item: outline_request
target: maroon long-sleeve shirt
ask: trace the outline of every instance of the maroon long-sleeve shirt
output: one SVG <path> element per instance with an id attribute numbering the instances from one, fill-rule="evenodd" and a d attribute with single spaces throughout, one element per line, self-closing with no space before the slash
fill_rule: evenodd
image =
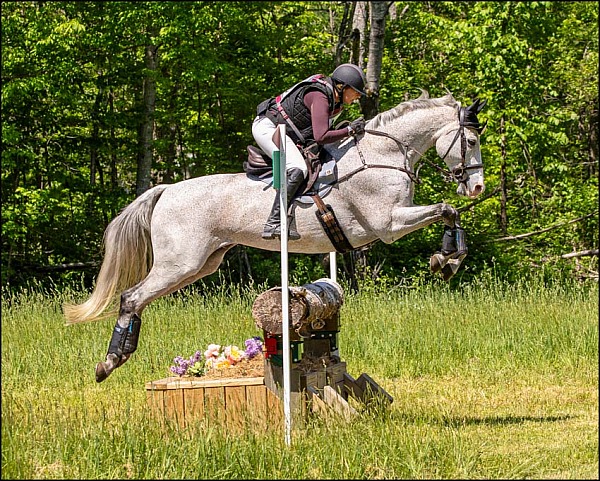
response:
<path id="1" fill-rule="evenodd" d="M 349 134 L 347 128 L 335 130 L 330 130 L 329 123 L 330 115 L 329 106 L 329 102 L 326 96 L 323 92 L 317 90 L 313 90 L 306 93 L 304 97 L 304 103 L 311 113 L 312 128 L 315 141 L 319 144 L 329 144 L 346 138 Z M 339 110 L 334 113 L 337 114 Z"/>

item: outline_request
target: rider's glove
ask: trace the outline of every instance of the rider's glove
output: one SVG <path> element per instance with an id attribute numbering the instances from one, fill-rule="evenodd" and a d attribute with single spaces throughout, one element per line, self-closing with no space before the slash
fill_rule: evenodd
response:
<path id="1" fill-rule="evenodd" d="M 363 118 L 359 118 L 353 121 L 352 121 L 348 127 L 348 131 L 350 135 L 359 135 L 365 132 L 365 121 Z"/>

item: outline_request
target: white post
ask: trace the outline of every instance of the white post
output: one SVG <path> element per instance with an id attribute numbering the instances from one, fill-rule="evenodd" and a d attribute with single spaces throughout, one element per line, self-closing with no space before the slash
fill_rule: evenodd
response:
<path id="1" fill-rule="evenodd" d="M 337 282 L 337 269 L 336 256 L 336 252 L 334 251 L 329 253 L 330 273 L 330 279 L 334 281 L 335 282 Z"/>
<path id="2" fill-rule="evenodd" d="M 283 376 L 284 386 L 283 386 L 285 429 L 285 441 L 288 446 L 291 444 L 291 360 L 289 326 L 289 296 L 288 273 L 288 240 L 287 207 L 287 183 L 286 160 L 286 128 L 285 124 L 279 124 L 280 170 L 280 188 L 279 192 L 280 198 L 281 254 L 281 291 L 282 295 L 283 353 Z"/>
<path id="3" fill-rule="evenodd" d="M 330 275 L 330 279 L 335 282 L 337 282 L 337 266 L 336 251 L 334 251 L 329 253 Z M 334 351 L 331 354 L 340 357 L 339 352 L 339 347 Z"/>

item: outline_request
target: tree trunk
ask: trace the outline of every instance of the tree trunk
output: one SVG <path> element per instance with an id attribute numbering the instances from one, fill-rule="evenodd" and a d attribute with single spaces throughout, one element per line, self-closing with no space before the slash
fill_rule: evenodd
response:
<path id="1" fill-rule="evenodd" d="M 376 116 L 379 112 L 379 81 L 381 73 L 383 52 L 384 48 L 385 26 L 385 18 L 387 14 L 388 3 L 384 1 L 373 1 L 369 3 L 370 9 L 370 23 L 369 46 L 368 63 L 366 76 L 367 80 L 366 90 L 368 95 L 361 100 L 362 112 L 367 120 Z"/>
<path id="2" fill-rule="evenodd" d="M 381 76 L 381 67 L 383 56 L 385 33 L 385 19 L 389 6 L 388 2 L 377 1 L 373 2 L 356 2 L 352 24 L 353 31 L 352 62 L 365 71 L 365 52 L 368 52 L 368 61 L 366 67 L 367 84 L 365 88 L 367 95 L 360 100 L 361 110 L 365 119 L 370 120 L 379 113 L 379 80 Z M 357 291 L 359 286 L 359 281 L 365 278 L 369 270 L 369 247 L 354 251 L 344 255 L 346 269 L 351 289 Z"/>
<path id="3" fill-rule="evenodd" d="M 344 11 L 338 32 L 338 42 L 335 49 L 335 65 L 337 66 L 343 63 L 342 58 L 343 53 L 348 43 L 353 41 L 354 35 L 352 24 L 352 20 L 354 15 L 354 11 L 356 3 L 354 2 L 345 2 L 344 7 Z M 329 17 L 332 18 L 331 12 Z"/>
<path id="4" fill-rule="evenodd" d="M 502 233 L 506 236 L 508 220 L 507 215 L 507 190 L 506 167 L 506 146 L 505 123 L 504 115 L 503 114 L 500 121 L 501 139 L 500 138 L 501 146 L 501 158 L 500 175 L 501 195 L 500 228 Z"/>
<path id="5" fill-rule="evenodd" d="M 353 26 L 357 39 L 355 39 L 352 59 L 361 69 L 365 70 L 365 45 L 368 45 L 368 62 L 366 68 L 366 76 L 367 82 L 366 89 L 367 95 L 360 99 L 362 115 L 368 120 L 376 116 L 379 112 L 379 82 L 381 74 L 385 32 L 385 20 L 388 10 L 389 2 L 381 1 L 373 1 L 371 2 L 357 2 L 353 22 Z M 345 257 L 348 267 L 347 272 L 352 290 L 358 290 L 360 280 L 364 279 L 368 273 L 370 247 L 347 253 Z M 367 4 L 370 9 L 367 13 Z M 366 20 L 370 20 L 369 25 Z"/>
<path id="6" fill-rule="evenodd" d="M 351 63 L 358 65 L 363 71 L 365 68 L 365 56 L 366 46 L 368 46 L 368 28 L 367 23 L 368 17 L 367 6 L 367 2 L 361 1 L 356 2 L 353 18 L 352 29 L 352 48 Z"/>
<path id="7" fill-rule="evenodd" d="M 290 327 L 298 330 L 304 327 L 319 330 L 325 327 L 326 321 L 335 317 L 344 301 L 343 290 L 337 283 L 327 278 L 323 278 L 312 283 L 297 287 L 289 287 L 290 294 L 289 299 L 289 317 Z M 252 306 L 252 315 L 258 328 L 262 329 L 273 335 L 283 334 L 282 299 L 281 287 L 275 287 L 259 295 Z"/>
<path id="8" fill-rule="evenodd" d="M 154 45 L 147 45 L 145 51 L 145 64 L 146 68 L 149 72 L 143 83 L 143 90 L 144 104 L 143 119 L 140 131 L 140 150 L 138 158 L 136 185 L 136 196 L 138 196 L 150 188 L 151 172 L 153 156 L 153 143 L 154 117 L 156 94 L 156 84 L 154 76 L 157 69 L 158 51 L 158 47 Z"/>
<path id="9" fill-rule="evenodd" d="M 99 169 L 98 148 L 100 144 L 99 134 L 100 126 L 100 113 L 104 91 L 102 85 L 99 85 L 91 117 L 92 117 L 92 135 L 90 141 L 90 185 L 95 185 L 96 181 L 97 173 Z"/>

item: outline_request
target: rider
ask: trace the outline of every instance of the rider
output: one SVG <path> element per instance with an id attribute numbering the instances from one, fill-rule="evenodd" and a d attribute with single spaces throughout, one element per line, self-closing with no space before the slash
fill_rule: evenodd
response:
<path id="1" fill-rule="evenodd" d="M 344 104 L 349 105 L 363 95 L 366 82 L 363 72 L 356 65 L 347 63 L 337 67 L 330 76 L 315 75 L 295 85 L 279 97 L 263 102 L 257 109 L 258 114 L 252 125 L 252 134 L 259 147 L 271 158 L 276 147 L 272 139 L 278 124 L 287 122 L 286 129 L 286 181 L 288 206 L 308 174 L 307 165 L 299 149 L 315 142 L 320 145 L 332 143 L 353 135 L 358 135 L 364 132 L 365 121 L 361 118 L 355 120 L 346 127 L 331 131 L 332 119 L 339 114 L 343 108 Z M 268 220 L 264 226 L 262 237 L 269 240 L 280 236 L 280 202 L 276 195 Z M 288 237 L 292 240 L 299 239 L 300 235 L 291 227 L 288 231 Z"/>

